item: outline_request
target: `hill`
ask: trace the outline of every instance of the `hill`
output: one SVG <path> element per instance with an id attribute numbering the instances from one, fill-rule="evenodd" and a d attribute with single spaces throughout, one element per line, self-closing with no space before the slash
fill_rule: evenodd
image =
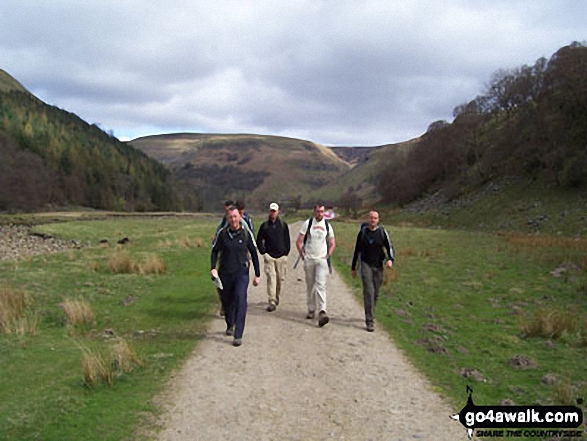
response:
<path id="1" fill-rule="evenodd" d="M 27 89 L 20 83 L 4 70 L 0 69 L 0 93 L 4 93 L 12 91 L 16 91 L 25 93 L 29 93 Z"/>
<path id="2" fill-rule="evenodd" d="M 372 147 L 361 147 L 355 146 L 351 147 L 345 146 L 331 146 L 330 149 L 339 157 L 350 164 L 355 165 L 359 163 L 370 153 L 374 150 L 378 149 L 378 146 Z"/>
<path id="3" fill-rule="evenodd" d="M 578 42 L 560 49 L 548 60 L 541 58 L 534 65 L 495 72 L 485 92 L 469 102 L 454 108 L 454 122 L 439 121 L 432 123 L 415 148 L 411 149 L 404 162 L 396 162 L 384 170 L 379 179 L 378 191 L 388 203 L 402 206 L 422 198 L 429 200 L 433 196 L 446 203 L 485 195 L 484 188 L 493 184 L 531 182 L 534 190 L 544 189 L 546 195 L 564 194 L 567 201 L 571 195 L 579 196 L 587 192 L 587 151 L 585 141 L 587 136 L 587 48 Z M 512 208 L 503 205 L 495 208 L 500 212 Z M 486 210 L 478 218 L 489 217 Z"/>
<path id="4" fill-rule="evenodd" d="M 75 115 L 43 102 L 30 93 L 17 81 L 4 71 L 0 72 L 0 210 L 39 210 L 49 205 L 72 205 L 111 210 L 178 210 L 196 202 L 190 194 L 183 195 L 175 185 L 170 172 L 163 166 L 143 153 L 105 133 L 95 125 L 90 125 Z"/>
<path id="5" fill-rule="evenodd" d="M 308 141 L 284 137 L 241 134 L 228 135 L 210 134 L 180 133 L 144 137 L 133 140 L 130 144 L 171 168 L 175 176 L 180 180 L 188 183 L 194 188 L 198 188 L 202 197 L 204 209 L 217 210 L 223 200 L 227 198 L 244 199 L 249 207 L 258 208 L 265 208 L 270 201 L 278 201 L 291 205 L 312 199 L 317 189 L 337 178 L 350 169 L 350 165 L 338 157 L 327 147 Z"/>
<path id="6" fill-rule="evenodd" d="M 351 161 L 352 167 L 337 179 L 329 182 L 319 189 L 316 194 L 321 199 L 335 203 L 340 201 L 343 196 L 351 194 L 359 198 L 363 204 L 371 205 L 381 199 L 378 189 L 379 179 L 387 167 L 404 162 L 408 152 L 419 143 L 419 137 L 405 142 L 374 147 L 343 147 L 331 148 L 336 154 Z M 346 149 L 351 150 L 346 153 Z"/>

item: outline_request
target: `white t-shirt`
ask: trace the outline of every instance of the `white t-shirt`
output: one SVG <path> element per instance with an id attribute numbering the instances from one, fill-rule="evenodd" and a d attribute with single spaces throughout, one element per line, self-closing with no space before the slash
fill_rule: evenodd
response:
<path id="1" fill-rule="evenodd" d="M 325 219 L 323 219 L 319 222 L 313 217 L 311 230 L 305 246 L 306 259 L 322 259 L 326 258 L 328 251 L 326 240 L 326 235 L 327 233 Z M 309 220 L 308 218 L 303 224 L 300 230 L 300 235 L 305 235 L 308 228 Z M 329 229 L 328 238 L 330 239 L 334 238 L 334 231 L 331 223 L 329 223 Z"/>

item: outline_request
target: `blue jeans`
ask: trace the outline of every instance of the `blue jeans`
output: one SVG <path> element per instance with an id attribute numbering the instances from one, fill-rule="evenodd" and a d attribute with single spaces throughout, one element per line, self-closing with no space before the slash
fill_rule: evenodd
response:
<path id="1" fill-rule="evenodd" d="M 234 338 L 242 338 L 244 331 L 247 307 L 247 292 L 249 281 L 249 267 L 244 267 L 236 272 L 228 273 L 220 273 L 219 276 L 222 282 L 223 288 L 220 296 L 224 311 L 227 328 L 235 327 Z"/>

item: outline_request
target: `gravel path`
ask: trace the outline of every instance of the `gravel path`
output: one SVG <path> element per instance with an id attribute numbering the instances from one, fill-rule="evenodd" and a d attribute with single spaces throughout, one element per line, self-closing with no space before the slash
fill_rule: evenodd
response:
<path id="1" fill-rule="evenodd" d="M 335 439 L 358 440 L 466 440 L 466 433 L 460 424 L 448 418 L 455 411 L 433 393 L 429 384 L 415 369 L 381 328 L 370 334 L 364 330 L 364 311 L 336 272 L 329 278 L 327 286 L 330 323 L 323 328 L 318 328 L 316 320 L 305 320 L 305 285 L 302 265 L 293 271 L 293 251 L 288 266 L 289 272 L 278 310 L 272 313 L 266 312 L 266 289 L 263 277 L 260 287 L 249 287 L 249 307 L 242 347 L 233 348 L 231 338 L 224 336 L 224 319 L 214 319 L 207 336 L 174 379 L 161 400 L 164 408 L 159 437 L 160 441 L 201 440 L 317 440 Z M 299 228 L 296 224 L 290 229 L 297 234 Z"/>

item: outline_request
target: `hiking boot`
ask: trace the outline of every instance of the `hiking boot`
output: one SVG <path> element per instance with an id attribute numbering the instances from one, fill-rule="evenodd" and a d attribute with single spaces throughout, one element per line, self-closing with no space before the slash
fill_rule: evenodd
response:
<path id="1" fill-rule="evenodd" d="M 306 319 L 313 319 L 315 316 L 315 312 L 313 311 L 309 311 L 306 316 Z"/>
<path id="2" fill-rule="evenodd" d="M 319 319 L 318 323 L 319 327 L 322 327 L 329 323 L 329 318 L 327 315 L 325 311 L 320 311 L 319 315 Z"/>
<path id="3" fill-rule="evenodd" d="M 242 338 L 235 338 L 233 341 L 233 346 L 237 347 L 242 345 Z"/>
<path id="4" fill-rule="evenodd" d="M 276 305 L 274 304 L 269 304 L 266 309 L 268 312 L 272 312 L 276 310 Z"/>
<path id="5" fill-rule="evenodd" d="M 228 336 L 233 336 L 234 334 L 234 327 L 228 327 L 225 332 L 225 335 Z"/>
<path id="6" fill-rule="evenodd" d="M 369 332 L 374 332 L 374 330 L 375 328 L 373 323 L 367 323 L 366 326 L 366 330 Z"/>

